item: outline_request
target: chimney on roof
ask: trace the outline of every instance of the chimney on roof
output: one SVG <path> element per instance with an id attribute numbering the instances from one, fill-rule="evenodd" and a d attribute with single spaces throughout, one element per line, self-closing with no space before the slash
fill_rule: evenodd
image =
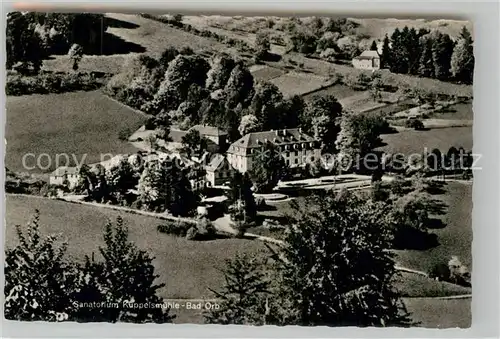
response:
<path id="1" fill-rule="evenodd" d="M 279 134 L 279 130 L 276 130 L 275 133 L 278 137 Z"/>
<path id="2" fill-rule="evenodd" d="M 300 134 L 302 133 L 302 129 L 300 126 L 298 130 Z"/>

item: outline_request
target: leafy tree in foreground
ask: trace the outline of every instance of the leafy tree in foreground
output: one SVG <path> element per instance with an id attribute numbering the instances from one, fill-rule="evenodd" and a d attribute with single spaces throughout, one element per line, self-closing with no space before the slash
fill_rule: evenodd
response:
<path id="1" fill-rule="evenodd" d="M 82 307 L 78 317 L 90 321 L 99 320 L 142 323 L 147 322 L 154 322 L 159 323 L 170 322 L 173 317 L 168 314 L 168 309 L 151 306 L 163 303 L 163 299 L 157 295 L 158 290 L 165 286 L 165 284 L 155 284 L 155 280 L 159 276 L 154 273 L 153 258 L 146 252 L 137 248 L 128 238 L 128 229 L 124 224 L 122 218 L 118 217 L 115 225 L 107 223 L 104 233 L 105 246 L 99 248 L 100 253 L 104 259 L 103 261 L 92 261 L 87 257 L 85 266 L 82 271 L 82 286 L 77 298 L 78 302 L 106 301 L 112 303 L 117 303 L 118 307 L 92 309 L 89 314 L 88 308 Z M 134 302 L 138 305 L 149 305 L 152 307 L 133 307 Z"/>
<path id="2" fill-rule="evenodd" d="M 221 324 L 262 325 L 266 324 L 266 298 L 269 293 L 269 283 L 266 279 L 262 263 L 255 259 L 251 259 L 244 255 L 238 254 L 233 260 L 226 260 L 226 267 L 223 271 L 225 279 L 225 283 L 222 289 L 218 291 L 211 290 L 219 300 L 219 304 L 220 308 L 211 310 L 204 314 L 206 323 Z"/>
<path id="3" fill-rule="evenodd" d="M 388 215 L 388 207 L 383 203 L 372 203 L 348 192 L 335 196 L 329 193 L 310 197 L 306 208 L 296 208 L 297 214 L 292 217 L 292 223 L 285 234 L 284 245 L 276 251 L 276 293 L 271 306 L 270 321 L 282 325 L 376 326 L 385 326 L 406 325 L 408 320 L 405 308 L 391 284 L 395 272 L 393 256 L 389 250 L 391 238 Z"/>
<path id="4" fill-rule="evenodd" d="M 254 156 L 254 160 L 253 167 L 250 172 L 250 177 L 257 192 L 271 192 L 278 183 L 280 179 L 286 178 L 287 171 L 287 167 L 283 158 L 277 149 L 270 143 L 263 147 L 263 149 Z"/>
<path id="5" fill-rule="evenodd" d="M 69 56 L 73 63 L 72 67 L 74 71 L 78 70 L 79 64 L 79 63 L 83 57 L 83 49 L 80 45 L 76 44 L 73 44 L 68 52 L 68 56 Z"/>
<path id="6" fill-rule="evenodd" d="M 77 277 L 70 264 L 66 263 L 63 259 L 67 248 L 67 244 L 57 245 L 55 237 L 42 238 L 39 228 L 39 213 L 37 209 L 33 219 L 27 226 L 27 235 L 18 224 L 16 228 L 19 244 L 15 248 L 6 250 L 5 257 L 5 286 L 4 290 L 5 298 L 5 318 L 13 320 L 35 321 L 40 320 L 52 321 L 68 319 L 68 313 L 71 308 L 73 291 Z"/>
<path id="7" fill-rule="evenodd" d="M 100 248 L 101 260 L 97 260 L 86 258 L 84 266 L 76 262 L 67 261 L 64 257 L 67 247 L 66 242 L 58 247 L 56 238 L 52 236 L 44 238 L 39 229 L 39 214 L 37 210 L 34 219 L 27 227 L 27 234 L 24 234 L 18 225 L 17 230 L 19 243 L 15 248 L 6 250 L 5 281 L 5 315 L 7 319 L 30 321 L 62 321 L 155 322 L 162 323 L 171 321 L 173 317 L 169 315 L 168 311 L 156 306 L 164 302 L 156 293 L 165 285 L 155 285 L 154 281 L 158 277 L 154 272 L 153 259 L 144 251 L 140 250 L 128 240 L 128 230 L 119 216 L 115 227 L 108 222 L 104 234 L 105 246 Z M 114 303 L 116 307 L 100 307 L 96 302 Z M 147 307 L 134 307 L 133 303 L 139 303 Z"/>
<path id="8" fill-rule="evenodd" d="M 237 215 L 237 219 L 247 219 L 243 222 L 246 222 L 255 218 L 257 214 L 257 209 L 255 200 L 253 195 L 252 188 L 252 182 L 248 174 L 244 173 L 236 172 L 231 179 L 230 185 L 230 190 L 227 191 L 228 198 L 234 209 L 234 211 Z M 244 211 L 244 216 L 239 214 Z"/>

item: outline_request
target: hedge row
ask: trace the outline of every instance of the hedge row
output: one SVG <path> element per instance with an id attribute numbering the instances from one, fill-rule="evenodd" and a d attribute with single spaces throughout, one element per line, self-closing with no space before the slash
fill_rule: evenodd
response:
<path id="1" fill-rule="evenodd" d="M 6 92 L 6 95 L 17 96 L 35 94 L 60 93 L 78 91 L 89 91 L 97 89 L 104 85 L 107 81 L 107 77 L 100 77 L 87 73 L 45 73 L 32 76 L 25 76 L 18 74 L 8 74 L 5 88 Z"/>

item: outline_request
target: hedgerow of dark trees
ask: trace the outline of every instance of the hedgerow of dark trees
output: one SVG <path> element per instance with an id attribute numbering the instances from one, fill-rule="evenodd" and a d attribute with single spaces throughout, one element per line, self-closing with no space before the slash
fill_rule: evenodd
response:
<path id="1" fill-rule="evenodd" d="M 471 34 L 464 26 L 459 36 L 454 40 L 447 34 L 442 33 L 437 30 L 431 32 L 426 29 L 417 30 L 405 26 L 402 30 L 396 28 L 391 36 L 386 35 L 383 41 L 383 45 L 381 57 L 382 67 L 386 68 L 395 73 L 401 73 L 433 78 L 446 81 L 452 80 L 467 84 L 471 84 L 473 79 L 474 61 L 473 46 L 473 42 Z"/>

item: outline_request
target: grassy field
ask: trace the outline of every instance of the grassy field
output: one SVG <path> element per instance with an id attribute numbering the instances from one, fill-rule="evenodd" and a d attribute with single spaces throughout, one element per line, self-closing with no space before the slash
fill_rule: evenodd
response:
<path id="1" fill-rule="evenodd" d="M 255 65 L 249 68 L 249 69 L 252 74 L 254 78 L 254 80 L 261 81 L 269 81 L 272 79 L 282 76 L 285 72 L 282 70 L 277 68 L 271 67 L 264 65 Z"/>
<path id="2" fill-rule="evenodd" d="M 444 300 L 429 298 L 405 298 L 403 299 L 408 311 L 411 313 L 411 317 L 413 321 L 419 323 L 417 326 L 431 328 L 467 328 L 471 326 L 472 317 L 471 306 L 471 299 Z"/>
<path id="3" fill-rule="evenodd" d="M 424 251 L 414 250 L 397 251 L 397 261 L 403 266 L 427 272 L 431 268 L 436 264 L 442 263 L 446 264 L 452 256 L 458 256 L 461 261 L 471 269 L 472 267 L 472 248 L 471 250 L 473 236 L 472 227 L 472 186 L 467 184 L 452 182 L 448 182 L 445 188 L 447 193 L 438 197 L 447 205 L 446 214 L 441 217 L 445 225 L 444 228 L 429 230 L 438 236 L 439 246 Z"/>
<path id="4" fill-rule="evenodd" d="M 431 149 L 438 148 L 442 152 L 447 152 L 452 145 L 457 148 L 462 147 L 467 150 L 471 150 L 473 145 L 472 130 L 472 126 L 467 127 L 462 127 L 446 128 L 432 129 L 423 131 L 405 130 L 394 134 L 382 135 L 382 141 L 387 144 L 379 149 L 389 153 L 402 153 L 407 155 L 415 153 L 421 154 L 426 147 L 430 153 Z"/>
<path id="5" fill-rule="evenodd" d="M 8 97 L 6 104 L 6 137 L 7 141 L 5 163 L 8 168 L 14 171 L 27 172 L 22 163 L 23 154 L 32 153 L 38 156 L 45 153 L 50 156 L 50 164 L 46 155 L 40 159 L 42 167 L 51 164 L 48 170 L 53 170 L 56 166 L 56 154 L 66 153 L 70 158 L 70 165 L 74 165 L 73 154 L 79 162 L 86 154 L 85 163 L 94 163 L 100 161 L 100 154 L 132 154 L 137 152 L 136 148 L 126 141 L 119 140 L 118 133 L 123 130 L 134 131 L 142 125 L 145 119 L 142 115 L 106 97 L 99 90 L 90 92 L 78 92 L 59 94 L 21 96 L 17 97 Z M 31 156 L 25 163 L 29 166 L 35 166 L 35 162 Z M 30 172 L 42 172 L 44 169 L 37 168 Z M 65 158 L 61 157 L 62 165 L 65 165 Z"/>
<path id="6" fill-rule="evenodd" d="M 132 214 L 127 214 L 107 209 L 80 205 L 54 200 L 42 199 L 34 197 L 14 196 L 8 195 L 6 199 L 6 247 L 17 245 L 17 238 L 14 225 L 25 225 L 36 208 L 40 211 L 40 224 L 43 234 L 61 233 L 61 239 L 65 239 L 69 242 L 68 257 L 78 260 L 83 259 L 85 254 L 90 255 L 94 251 L 98 257 L 98 247 L 103 245 L 102 233 L 107 220 L 115 221 L 117 216 L 121 215 L 129 228 L 130 239 L 135 242 L 138 247 L 146 250 L 155 257 L 156 272 L 160 275 L 159 282 L 163 282 L 167 285 L 159 291 L 161 296 L 165 298 L 194 298 L 211 297 L 207 287 L 218 288 L 223 284 L 223 275 L 216 269 L 224 267 L 224 260 L 232 258 L 238 252 L 255 253 L 266 250 L 263 243 L 255 240 L 227 239 L 200 242 L 176 238 L 157 232 L 156 228 L 162 221 L 155 218 Z"/>
<path id="7" fill-rule="evenodd" d="M 441 119 L 454 120 L 473 120 L 473 115 L 474 115 L 471 101 L 465 103 L 461 103 L 451 106 L 447 108 L 442 111 L 435 111 L 432 115 L 433 118 Z"/>
<path id="8" fill-rule="evenodd" d="M 472 289 L 449 283 L 434 280 L 420 275 L 404 272 L 400 272 L 400 275 L 395 280 L 395 287 L 400 292 L 402 297 L 443 297 L 457 295 L 466 295 L 472 293 Z"/>
<path id="9" fill-rule="evenodd" d="M 310 93 L 303 96 L 304 99 L 308 99 L 313 97 L 316 96 L 323 96 L 332 95 L 339 100 L 359 94 L 360 93 L 347 86 L 338 84 L 336 85 L 330 86 L 326 88 Z"/>
<path id="10" fill-rule="evenodd" d="M 313 74 L 304 73 L 300 72 L 290 72 L 284 75 L 271 79 L 270 82 L 274 84 L 278 87 L 285 97 L 290 97 L 294 95 L 300 95 L 308 93 L 314 91 L 331 84 L 327 77 L 320 76 Z"/>

